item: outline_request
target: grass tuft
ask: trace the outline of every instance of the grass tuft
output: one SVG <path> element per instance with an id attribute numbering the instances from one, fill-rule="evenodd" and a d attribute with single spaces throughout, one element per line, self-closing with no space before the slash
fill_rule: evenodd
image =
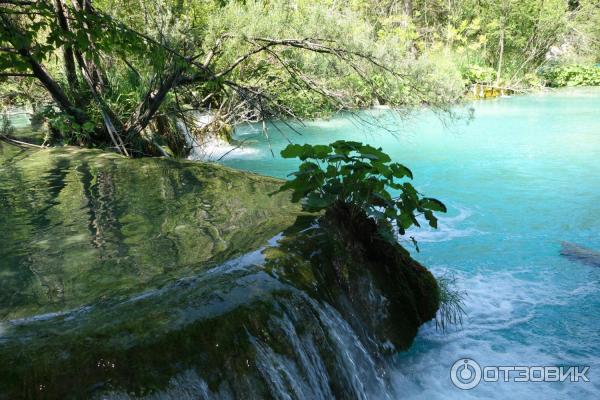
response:
<path id="1" fill-rule="evenodd" d="M 456 279 L 455 275 L 451 273 L 447 273 L 437 278 L 437 280 L 440 292 L 440 307 L 435 319 L 436 329 L 447 332 L 450 326 L 455 325 L 460 327 L 463 323 L 463 319 L 466 315 L 464 308 L 464 300 L 468 293 L 457 288 Z"/>

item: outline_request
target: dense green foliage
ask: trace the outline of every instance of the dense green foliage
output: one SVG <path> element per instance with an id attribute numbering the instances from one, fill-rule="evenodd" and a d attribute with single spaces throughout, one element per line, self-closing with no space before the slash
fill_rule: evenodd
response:
<path id="1" fill-rule="evenodd" d="M 546 80 L 548 86 L 554 87 L 571 86 L 600 86 L 600 66 L 575 64 L 568 64 L 566 65 L 558 65 L 543 69 L 541 72 L 542 77 Z"/>
<path id="2" fill-rule="evenodd" d="M 373 56 L 385 69 L 364 60 L 353 66 L 348 65 L 343 58 L 334 58 L 315 53 L 287 51 L 284 65 L 277 65 L 277 58 L 268 51 L 252 59 L 248 65 L 235 71 L 235 76 L 264 90 L 299 116 L 306 117 L 328 114 L 342 108 L 368 107 L 374 104 L 407 105 L 420 105 L 424 103 L 442 107 L 460 97 L 463 87 L 458 71 L 450 71 L 437 61 L 427 57 L 416 59 L 408 46 L 402 31 L 384 33 L 378 29 L 358 6 L 341 2 L 319 1 L 252 0 L 244 2 L 231 1 L 218 12 L 209 25 L 209 38 L 217 38 L 225 32 L 239 32 L 239 39 L 229 42 L 224 50 L 223 61 L 235 58 L 241 49 L 251 48 L 252 44 L 247 37 L 297 37 L 320 38 L 328 42 L 334 42 L 348 51 Z M 316 84 L 327 89 L 321 92 L 310 89 Z M 298 75 L 289 73 L 298 70 Z M 397 72 L 390 75 L 390 70 Z"/>
<path id="3" fill-rule="evenodd" d="M 466 83 L 484 82 L 501 85 L 526 87 L 537 82 L 532 76 L 538 68 L 549 60 L 562 62 L 576 60 L 580 63 L 589 64 L 597 61 L 600 54 L 598 45 L 600 10 L 598 0 L 565 1 L 561 0 L 501 0 L 497 1 L 465 0 L 448 1 L 440 0 L 385 1 L 369 0 L 356 0 L 352 3 L 367 16 L 377 31 L 379 37 L 395 36 L 403 43 L 402 48 L 409 49 L 416 59 L 427 58 L 446 65 L 446 69 L 460 71 Z"/>
<path id="4" fill-rule="evenodd" d="M 308 211 L 320 211 L 335 207 L 342 203 L 347 206 L 355 213 L 361 213 L 374 219 L 383 235 L 391 240 L 395 240 L 393 234 L 396 230 L 401 236 L 413 225 L 420 226 L 416 216 L 422 214 L 431 227 L 437 228 L 437 219 L 433 212 L 446 212 L 446 206 L 438 200 L 421 196 L 409 182 L 400 182 L 406 178 L 413 179 L 412 172 L 402 164 L 392 162 L 389 156 L 380 149 L 357 142 L 340 140 L 328 145 L 306 145 L 290 144 L 280 153 L 283 158 L 299 158 L 302 162 L 297 172 L 290 174 L 294 177 L 286 182 L 279 191 L 292 190 L 292 201 L 297 202 L 302 201 L 303 207 Z M 398 193 L 395 197 L 392 193 Z"/>
<path id="5" fill-rule="evenodd" d="M 348 2 L 295 0 L 154 0 L 147 2 L 128 0 L 41 0 L 0 2 L 0 105 L 28 107 L 51 127 L 49 141 L 91 146 L 111 147 L 126 155 L 185 155 L 186 143 L 174 120 L 187 120 L 190 110 L 218 110 L 219 126 L 245 121 L 309 118 L 329 115 L 339 110 L 367 107 L 382 104 L 397 107 L 428 105 L 442 111 L 462 96 L 473 82 L 520 88 L 543 84 L 535 73 L 549 61 L 554 65 L 592 65 L 600 60 L 600 8 L 597 0 L 502 0 L 498 1 L 462 0 L 353 0 Z M 563 79 L 544 77 L 551 85 L 561 85 Z M 595 80 L 586 74 L 580 81 L 593 84 Z M 211 126 L 196 134 L 210 133 Z"/>
<path id="6" fill-rule="evenodd" d="M 13 76 L 16 82 L 6 89 L 5 98 L 18 104 L 27 103 L 49 123 L 54 138 L 72 144 L 91 146 L 113 146 L 124 154 L 156 154 L 157 146 L 150 132 L 143 132 L 150 125 L 159 108 L 165 101 L 174 79 L 185 73 L 193 74 L 184 61 L 185 57 L 176 46 L 171 48 L 168 37 L 159 40 L 138 31 L 135 23 L 127 24 L 95 7 L 110 5 L 101 1 L 94 5 L 88 0 L 68 2 L 61 1 L 16 2 L 3 5 L 3 11 L 0 15 L 0 44 L 3 56 L 0 63 L 5 76 Z M 112 11 L 125 12 L 131 21 L 141 22 L 141 10 L 128 7 L 130 2 L 120 2 L 119 7 L 112 7 Z M 37 80 L 37 90 L 45 91 L 45 96 L 24 91 L 25 82 Z M 178 23 L 169 27 L 169 36 L 176 33 Z"/>
<path id="7" fill-rule="evenodd" d="M 7 114 L 5 113 L 4 112 L 0 118 L 0 135 L 12 135 L 14 132 L 14 128 L 11 123 Z"/>
<path id="8" fill-rule="evenodd" d="M 428 104 L 441 109 L 458 96 L 459 91 L 445 88 L 427 68 L 401 68 L 378 55 L 391 53 L 376 46 L 375 34 L 356 12 L 331 7 L 325 3 L 251 2 L 243 4 L 232 2 L 157 0 L 140 5 L 132 1 L 79 0 L 73 2 L 55 1 L 2 3 L 0 35 L 2 77 L 12 79 L 2 94 L 6 102 L 16 104 L 28 103 L 45 118 L 54 134 L 49 139 L 79 145 L 112 147 L 126 155 L 148 155 L 185 154 L 185 141 L 175 127 L 174 119 L 184 120 L 189 110 L 218 108 L 225 122 L 307 117 L 380 103 L 396 106 Z M 22 96 L 23 81 L 37 80 L 46 96 Z"/>

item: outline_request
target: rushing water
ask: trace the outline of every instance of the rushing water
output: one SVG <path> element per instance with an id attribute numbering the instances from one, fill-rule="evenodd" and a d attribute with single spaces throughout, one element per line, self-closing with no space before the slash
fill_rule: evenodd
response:
<path id="1" fill-rule="evenodd" d="M 427 229 L 411 232 L 419 241 L 421 252 L 412 254 L 439 275 L 455 274 L 459 288 L 467 293 L 463 326 L 442 334 L 431 324 L 422 327 L 411 350 L 386 359 L 372 351 L 361 332 L 312 287 L 317 282 L 305 262 L 315 246 L 278 233 L 293 223 L 298 211 L 283 195 L 268 197 L 280 182 L 204 164 L 154 159 L 130 160 L 97 151 L 68 149 L 23 152 L 0 144 L 0 398 L 60 398 L 64 397 L 210 399 L 236 398 L 329 399 L 335 393 L 346 399 L 446 398 L 599 398 L 600 389 L 600 269 L 559 255 L 563 240 L 600 252 L 600 89 L 578 89 L 476 102 L 473 121 L 442 121 L 427 111 L 401 121 L 385 110 L 311 123 L 299 128 L 301 136 L 280 125 L 285 135 L 297 142 L 324 143 L 339 139 L 353 139 L 377 145 L 414 170 L 415 184 L 424 194 L 442 199 L 450 208 L 437 231 Z M 591 383 L 483 383 L 467 392 L 453 387 L 449 373 L 454 360 L 468 356 L 483 365 L 588 365 Z M 270 144 L 252 127 L 237 130 L 245 151 L 229 153 L 223 164 L 278 177 L 286 176 L 298 163 L 275 156 L 288 142 L 273 129 Z M 366 297 L 378 299 L 376 293 L 367 289 Z"/>
<path id="2" fill-rule="evenodd" d="M 439 231 L 414 231 L 422 252 L 415 257 L 439 275 L 454 273 L 460 288 L 466 291 L 466 319 L 462 328 L 443 335 L 430 325 L 423 327 L 411 351 L 397 355 L 398 366 L 394 369 L 393 378 L 404 398 L 600 398 L 600 269 L 559 256 L 562 240 L 600 251 L 600 89 L 568 89 L 551 93 L 498 99 L 474 103 L 474 119 L 469 123 L 464 121 L 444 122 L 426 111 L 402 123 L 385 112 L 377 112 L 377 124 L 369 126 L 358 124 L 355 116 L 311 123 L 299 128 L 301 136 L 280 125 L 287 137 L 297 143 L 326 143 L 337 139 L 358 140 L 382 147 L 394 160 L 404 163 L 414 171 L 416 187 L 425 194 L 442 199 L 450 208 L 448 215 L 441 220 Z M 483 382 L 474 390 L 462 391 L 452 386 L 449 375 L 452 364 L 461 357 L 470 357 L 483 366 L 590 366 L 589 382 L 543 383 Z M 244 155 L 229 154 L 224 163 L 231 166 L 282 178 L 296 167 L 295 160 L 283 160 L 276 155 L 288 142 L 272 128 L 270 145 L 253 126 L 237 130 L 238 138 L 246 141 Z M 400 131 L 394 136 L 382 127 Z"/>
<path id="3" fill-rule="evenodd" d="M 387 377 L 388 363 L 367 339 L 360 319 L 348 319 L 344 310 L 332 306 L 336 289 L 314 275 L 311 263 L 333 242 L 305 215 L 298 219 L 299 206 L 289 203 L 289 194 L 268 195 L 281 186 L 281 181 L 210 164 L 160 159 L 133 160 L 100 151 L 69 148 L 24 151 L 0 143 L 0 399 L 75 398 L 246 399 L 329 399 L 334 394 L 344 399 L 395 398 L 393 385 Z M 381 295 L 361 279 L 360 294 L 381 304 Z M 323 252 L 322 265 L 330 261 L 331 250 Z M 373 320 L 378 320 L 378 308 L 373 307 Z"/>

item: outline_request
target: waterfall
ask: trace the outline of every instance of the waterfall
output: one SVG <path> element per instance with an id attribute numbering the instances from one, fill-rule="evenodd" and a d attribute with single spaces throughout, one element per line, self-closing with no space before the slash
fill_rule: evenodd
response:
<path id="1" fill-rule="evenodd" d="M 201 130 L 216 122 L 216 115 L 208 110 L 206 111 L 192 111 L 188 112 L 189 119 L 188 124 L 192 122 L 193 126 L 188 126 L 182 119 L 178 119 L 176 123 L 178 129 L 185 137 L 186 143 L 191 150 L 188 159 L 192 160 L 215 161 L 219 160 L 229 154 L 235 153 L 236 155 L 243 154 L 251 154 L 256 152 L 250 149 L 244 149 L 239 146 L 231 143 L 206 129 L 204 135 L 195 135 L 189 130 Z"/>
<path id="2" fill-rule="evenodd" d="M 171 377 L 165 388 L 146 396 L 135 397 L 123 391 L 104 392 L 97 398 L 110 399 L 226 399 L 241 398 L 256 399 L 269 398 L 286 400 L 299 399 L 397 399 L 389 378 L 391 370 L 384 357 L 369 352 L 357 333 L 334 307 L 280 281 L 256 266 L 261 253 L 255 252 L 206 272 L 195 278 L 128 301 L 129 306 L 150 301 L 165 307 L 161 298 L 168 298 L 173 311 L 181 309 L 181 302 L 194 305 L 194 310 L 187 310 L 186 315 L 198 316 L 200 310 L 201 318 L 215 319 L 215 325 L 232 323 L 227 315 L 231 307 L 249 307 L 250 317 L 234 323 L 240 325 L 236 342 L 243 347 L 248 344 L 251 350 L 235 354 L 238 350 L 218 343 L 203 347 L 198 343 L 197 353 L 216 351 L 226 353 L 226 365 L 206 366 L 198 363 Z M 193 298 L 205 292 L 210 287 L 210 299 L 200 300 Z M 268 316 L 260 315 L 261 302 L 271 310 Z M 207 308 L 224 315 L 206 315 Z M 183 321 L 175 316 L 179 323 L 186 325 L 194 321 Z M 261 320 L 260 325 L 253 325 L 250 320 Z M 232 367 L 232 363 L 246 368 Z"/>

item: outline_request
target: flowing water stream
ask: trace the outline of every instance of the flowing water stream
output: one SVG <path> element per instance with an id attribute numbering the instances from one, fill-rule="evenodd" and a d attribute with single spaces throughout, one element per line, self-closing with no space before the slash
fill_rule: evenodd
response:
<path id="1" fill-rule="evenodd" d="M 230 398 L 329 399 L 335 393 L 346 399 L 545 398 L 598 398 L 600 394 L 600 267 L 560 255 L 562 241 L 600 252 L 600 89 L 570 89 L 549 93 L 476 102 L 473 121 L 444 121 L 426 111 L 401 121 L 385 110 L 313 122 L 298 128 L 300 135 L 280 125 L 286 136 L 298 143 L 325 143 L 342 138 L 374 143 L 413 170 L 416 188 L 450 206 L 437 231 L 427 229 L 410 232 L 419 242 L 421 253 L 404 243 L 414 256 L 437 275 L 454 275 L 459 289 L 466 291 L 464 324 L 442 334 L 432 322 L 422 327 L 411 349 L 387 359 L 369 349 L 369 342 L 341 314 L 311 288 L 315 280 L 306 268 L 293 262 L 304 242 L 288 241 L 279 233 L 294 222 L 299 210 L 281 196 L 267 196 L 280 182 L 205 164 L 152 159 L 130 160 L 96 151 L 69 149 L 23 153 L 10 146 L 0 146 L 0 399 L 58 397 L 212 399 Z M 456 360 L 468 356 L 483 366 L 590 366 L 589 382 L 544 383 L 486 382 L 467 392 L 452 386 L 449 370 Z M 222 164 L 275 177 L 285 177 L 298 163 L 276 156 L 288 142 L 273 129 L 270 143 L 252 126 L 237 129 L 245 151 L 228 153 Z"/>
<path id="2" fill-rule="evenodd" d="M 299 128 L 300 136 L 280 125 L 287 137 L 298 143 L 325 143 L 340 139 L 363 141 L 381 147 L 394 159 L 410 167 L 415 175 L 415 184 L 421 192 L 443 200 L 450 208 L 448 215 L 441 219 L 439 231 L 421 230 L 412 232 L 420 244 L 421 252 L 412 254 L 437 275 L 454 274 L 459 287 L 465 291 L 467 317 L 461 329 L 443 335 L 431 325 L 423 327 L 410 351 L 398 355 L 393 376 L 403 398 L 441 399 L 454 398 L 598 398 L 600 394 L 600 268 L 580 263 L 560 256 L 561 242 L 571 242 L 600 252 L 600 89 L 561 89 L 552 93 L 504 98 L 474 103 L 474 119 L 469 123 L 463 121 L 445 122 L 426 111 L 402 122 L 387 112 L 378 110 L 374 116 L 349 117 L 311 123 Z M 450 371 L 452 364 L 461 357 L 470 357 L 483 366 L 534 366 L 575 365 L 590 366 L 589 383 L 500 383 L 483 382 L 473 390 L 463 391 L 451 386 Z M 247 140 L 246 155 L 230 154 L 224 161 L 226 165 L 282 178 L 296 167 L 296 160 L 284 160 L 276 155 L 288 142 L 272 128 L 270 146 L 256 127 L 238 129 L 238 138 Z M 367 127 L 357 119 L 366 119 L 377 123 Z M 400 131 L 392 136 L 384 127 Z"/>

